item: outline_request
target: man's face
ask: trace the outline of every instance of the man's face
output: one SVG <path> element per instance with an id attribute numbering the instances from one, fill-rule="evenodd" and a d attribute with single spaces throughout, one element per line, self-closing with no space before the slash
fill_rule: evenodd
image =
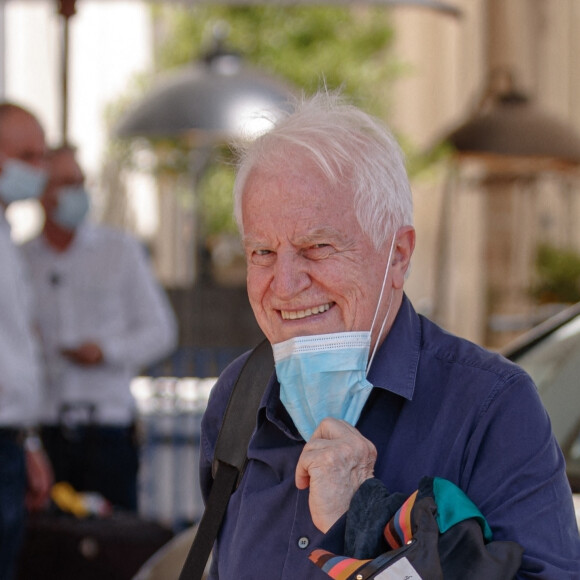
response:
<path id="1" fill-rule="evenodd" d="M 84 184 L 84 175 L 81 168 L 77 162 L 73 151 L 64 150 L 56 153 L 51 156 L 48 161 L 48 166 L 49 180 L 41 201 L 49 221 L 52 211 L 56 208 L 61 188 L 69 186 L 79 186 Z"/>
<path id="2" fill-rule="evenodd" d="M 27 113 L 20 111 L 15 111 L 6 115 L 2 122 L 0 129 L 0 157 L 5 157 L 19 160 L 37 168 L 45 168 L 45 139 L 43 130 L 37 121 Z"/>
<path id="3" fill-rule="evenodd" d="M 245 186 L 242 209 L 245 247 L 248 266 L 248 292 L 251 305 L 260 327 L 271 343 L 277 343 L 297 336 L 352 331 L 369 331 L 377 305 L 388 258 L 388 247 L 377 251 L 361 229 L 355 216 L 352 195 L 345 186 L 331 187 L 316 168 L 308 161 L 301 163 L 293 158 L 293 168 L 283 167 L 274 175 L 254 169 Z M 385 295 L 389 297 L 393 277 L 389 274 Z"/>

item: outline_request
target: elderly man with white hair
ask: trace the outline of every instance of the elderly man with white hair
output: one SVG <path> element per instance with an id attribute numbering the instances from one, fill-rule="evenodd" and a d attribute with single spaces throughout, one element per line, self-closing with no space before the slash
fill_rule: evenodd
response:
<path id="1" fill-rule="evenodd" d="M 412 197 L 401 151 L 392 135 L 381 123 L 334 93 L 322 92 L 303 102 L 276 126 L 243 150 L 234 190 L 235 210 L 247 258 L 249 299 L 258 323 L 273 348 L 275 372 L 265 387 L 242 480 L 231 497 L 214 552 L 210 579 L 324 579 L 329 576 L 308 558 L 315 547 L 341 529 L 348 511 L 379 489 L 410 495 L 424 476 L 446 479 L 464 492 L 479 509 L 489 524 L 494 540 L 515 542 L 524 549 L 517 578 L 580 578 L 580 544 L 564 462 L 532 380 L 521 368 L 486 350 L 446 332 L 415 312 L 403 289 L 415 243 L 415 231 L 412 224 Z M 227 401 L 247 354 L 227 367 L 212 392 L 202 426 L 201 449 L 201 484 L 206 498 L 211 488 L 214 449 Z"/>

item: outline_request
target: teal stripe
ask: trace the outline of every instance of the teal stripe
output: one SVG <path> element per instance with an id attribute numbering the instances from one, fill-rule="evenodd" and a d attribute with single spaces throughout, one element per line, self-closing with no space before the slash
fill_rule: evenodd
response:
<path id="1" fill-rule="evenodd" d="M 484 537 L 487 542 L 491 541 L 492 537 L 492 532 L 485 518 L 478 508 L 467 496 L 464 492 L 451 482 L 441 478 L 435 477 L 433 480 L 433 491 L 437 507 L 437 512 L 436 519 L 440 532 L 444 533 L 455 524 L 467 519 L 474 518 L 479 524 L 482 530 Z"/>

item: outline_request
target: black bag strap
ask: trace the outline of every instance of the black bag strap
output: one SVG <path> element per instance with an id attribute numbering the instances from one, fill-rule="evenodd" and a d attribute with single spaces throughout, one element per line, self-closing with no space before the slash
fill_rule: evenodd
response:
<path id="1" fill-rule="evenodd" d="M 273 358 L 271 344 L 265 339 L 252 352 L 242 368 L 229 399 L 217 440 L 214 456 L 214 480 L 202 518 L 178 580 L 201 580 L 224 516 L 229 499 L 243 473 L 247 459 L 247 448 L 256 424 L 256 414 L 266 386 L 273 371 Z"/>

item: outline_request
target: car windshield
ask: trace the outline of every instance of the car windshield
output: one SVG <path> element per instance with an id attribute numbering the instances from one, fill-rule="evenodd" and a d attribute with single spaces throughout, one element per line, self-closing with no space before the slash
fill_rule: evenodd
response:
<path id="1" fill-rule="evenodd" d="M 580 314 L 548 336 L 522 355 L 514 359 L 516 363 L 524 368 L 532 377 L 538 387 L 540 395 L 551 419 L 554 432 L 566 456 L 569 472 L 580 477 Z"/>

